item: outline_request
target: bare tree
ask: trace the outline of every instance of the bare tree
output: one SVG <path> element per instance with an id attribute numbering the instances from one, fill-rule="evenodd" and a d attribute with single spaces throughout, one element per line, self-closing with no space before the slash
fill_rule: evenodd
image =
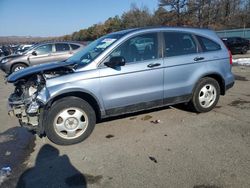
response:
<path id="1" fill-rule="evenodd" d="M 167 11 L 168 9 L 175 12 L 177 17 L 177 25 L 179 25 L 183 24 L 182 20 L 181 13 L 185 11 L 186 9 L 187 4 L 188 0 L 159 0 L 159 6 L 163 7 L 167 7 Z"/>

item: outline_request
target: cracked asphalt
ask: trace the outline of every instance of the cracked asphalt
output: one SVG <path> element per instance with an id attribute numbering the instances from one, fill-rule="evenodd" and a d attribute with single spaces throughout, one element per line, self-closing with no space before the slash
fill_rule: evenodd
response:
<path id="1" fill-rule="evenodd" d="M 234 66 L 233 71 L 236 76 L 236 82 L 233 88 L 227 92 L 227 96 L 222 96 L 216 108 L 208 113 L 198 114 L 187 111 L 182 105 L 168 107 L 105 120 L 97 125 L 91 136 L 83 142 L 72 146 L 58 146 L 52 143 L 46 138 L 38 138 L 34 140 L 32 135 L 26 132 L 19 131 L 17 121 L 8 117 L 6 107 L 6 98 L 12 89 L 9 85 L 4 85 L 1 78 L 0 85 L 0 126 L 0 161 L 10 162 L 9 158 L 17 152 L 27 152 L 19 160 L 21 167 L 13 167 L 13 173 L 1 187 L 87 187 L 94 188 L 105 187 L 109 188 L 124 187 L 140 187 L 203 188 L 250 188 L 250 67 Z M 10 139 L 6 132 L 9 128 L 26 135 L 27 141 L 23 142 L 15 142 L 14 145 L 18 145 L 19 150 L 4 147 Z M 12 140 L 18 139 L 23 141 L 23 137 L 12 136 Z"/>

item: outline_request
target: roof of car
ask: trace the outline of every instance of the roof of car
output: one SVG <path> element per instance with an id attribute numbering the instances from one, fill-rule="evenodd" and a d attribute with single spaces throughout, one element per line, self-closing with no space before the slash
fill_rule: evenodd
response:
<path id="1" fill-rule="evenodd" d="M 242 37 L 234 36 L 236 37 L 224 37 L 221 39 L 233 39 L 237 38 L 246 39 Z"/>
<path id="2" fill-rule="evenodd" d="M 151 31 L 164 30 L 187 31 L 199 33 L 199 32 L 206 33 L 211 33 L 212 30 L 207 28 L 190 27 L 178 27 L 162 26 L 151 26 L 153 27 L 149 26 L 151 27 L 143 27 L 139 28 L 127 29 L 111 33 L 109 34 L 118 34 L 125 35 L 136 32 L 145 31 Z"/>
<path id="3" fill-rule="evenodd" d="M 84 45 L 79 42 L 75 42 L 63 41 L 52 41 L 50 42 L 44 42 L 33 44 L 36 45 L 40 45 L 49 44 L 62 43 L 73 44 L 82 45 Z"/>
<path id="4" fill-rule="evenodd" d="M 192 29 L 199 30 L 211 30 L 208 28 L 203 28 L 195 27 L 181 26 L 183 27 L 179 26 L 174 26 L 176 27 L 170 26 L 149 26 L 145 27 L 142 27 L 130 29 L 123 30 L 120 32 L 130 32 L 142 30 L 155 30 L 160 29 L 158 30 L 164 29 L 168 29 L 166 30 L 172 29 L 177 30 L 175 29 L 183 30 L 181 29 L 185 29 L 194 30 Z"/>

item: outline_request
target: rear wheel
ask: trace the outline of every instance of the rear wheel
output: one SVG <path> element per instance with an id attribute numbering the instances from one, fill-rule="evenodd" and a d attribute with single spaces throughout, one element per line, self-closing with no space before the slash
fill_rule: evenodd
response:
<path id="1" fill-rule="evenodd" d="M 242 54 L 246 54 L 248 50 L 248 47 L 247 46 L 243 46 L 241 52 Z"/>
<path id="2" fill-rule="evenodd" d="M 96 116 L 94 111 L 92 107 L 85 101 L 79 98 L 75 97 L 67 97 L 55 102 L 52 106 L 48 113 L 48 117 L 45 125 L 45 132 L 48 138 L 53 142 L 60 145 L 66 145 L 75 144 L 82 141 L 88 137 L 94 129 L 96 121 Z"/>
<path id="3" fill-rule="evenodd" d="M 218 83 L 215 79 L 207 77 L 206 78 L 202 78 L 197 85 L 194 91 L 193 96 L 190 102 L 191 107 L 197 112 L 206 112 L 210 111 L 215 107 L 218 102 L 220 95 L 220 87 Z"/>
<path id="4" fill-rule="evenodd" d="M 11 73 L 21 70 L 27 67 L 27 65 L 20 63 L 18 63 L 14 65 L 13 66 L 11 70 Z"/>

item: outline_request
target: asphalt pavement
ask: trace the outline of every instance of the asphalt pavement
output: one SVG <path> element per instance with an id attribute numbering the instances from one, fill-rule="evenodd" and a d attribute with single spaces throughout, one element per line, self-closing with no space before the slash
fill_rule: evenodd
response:
<path id="1" fill-rule="evenodd" d="M 235 86 L 225 96 L 221 96 L 220 100 L 216 108 L 208 113 L 198 114 L 188 111 L 181 105 L 168 107 L 105 120 L 97 125 L 91 136 L 83 142 L 72 146 L 58 146 L 52 143 L 46 138 L 33 137 L 29 132 L 19 130 L 17 121 L 8 117 L 6 107 L 6 98 L 13 88 L 9 85 L 5 85 L 0 79 L 0 131 L 0 153 L 5 161 L 16 154 L 15 149 L 8 152 L 8 148 L 2 149 L 8 141 L 17 139 L 23 140 L 22 136 L 15 136 L 25 134 L 28 140 L 23 143 L 14 141 L 14 146 L 20 143 L 18 152 L 26 153 L 18 158 L 20 167 L 13 167 L 12 175 L 3 183 L 1 187 L 24 187 L 28 188 L 61 187 L 87 187 L 92 188 L 105 187 L 109 188 L 128 187 L 197 188 L 250 188 L 250 182 L 250 77 L 250 67 L 234 66 L 233 71 L 236 76 Z M 13 134 L 8 133 L 14 130 Z"/>

